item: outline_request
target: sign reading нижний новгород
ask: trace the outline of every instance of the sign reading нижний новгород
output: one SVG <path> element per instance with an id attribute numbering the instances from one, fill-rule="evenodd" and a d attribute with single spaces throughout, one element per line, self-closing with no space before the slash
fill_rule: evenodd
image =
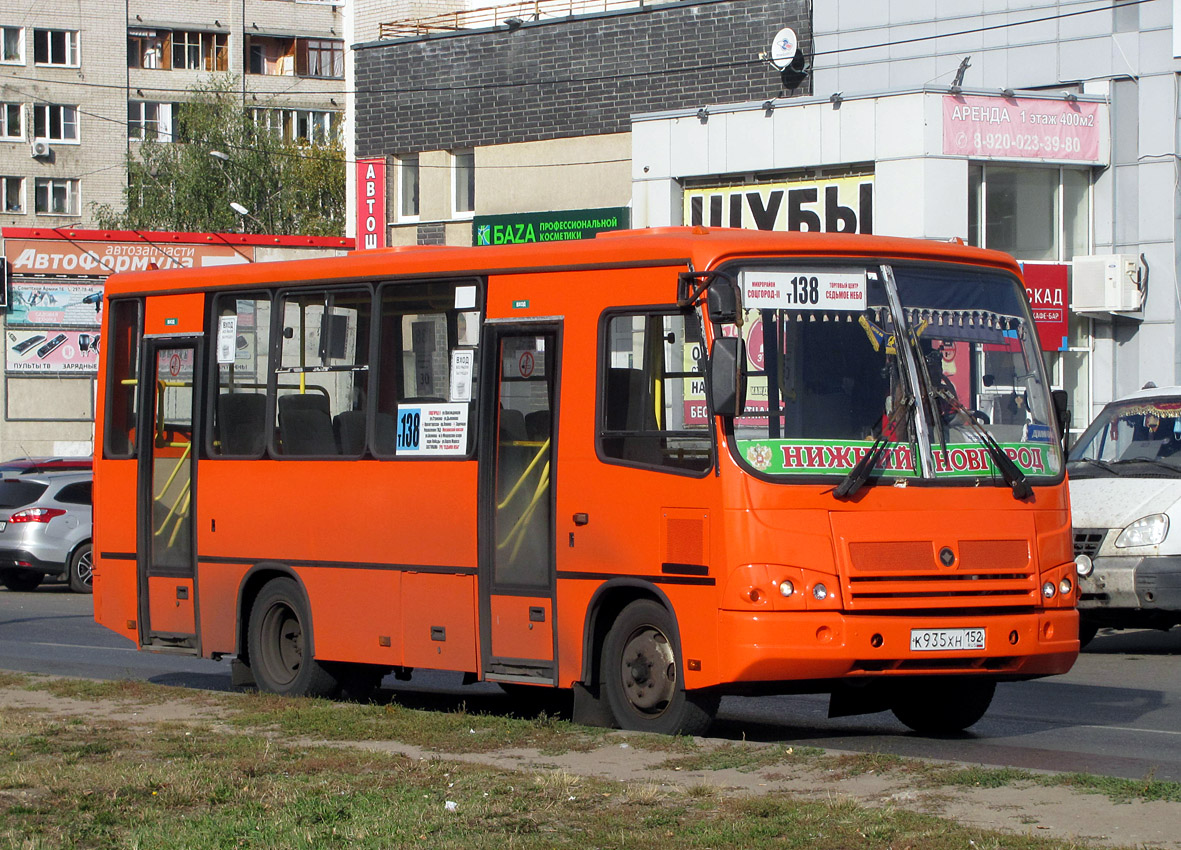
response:
<path id="1" fill-rule="evenodd" d="M 630 226 L 630 211 L 627 207 L 543 212 L 487 216 L 478 216 L 473 219 L 473 245 L 482 246 L 568 241 L 593 238 L 599 232 L 626 229 Z"/>

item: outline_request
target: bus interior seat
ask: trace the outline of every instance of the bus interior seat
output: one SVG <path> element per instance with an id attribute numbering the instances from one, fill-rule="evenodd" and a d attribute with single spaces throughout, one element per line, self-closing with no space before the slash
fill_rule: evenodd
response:
<path id="1" fill-rule="evenodd" d="M 655 414 L 645 401 L 644 384 L 644 375 L 640 370 L 628 368 L 612 368 L 607 371 L 605 417 L 607 430 L 630 432 L 624 436 L 608 438 L 604 441 L 605 447 L 613 456 L 644 463 L 660 463 L 662 442 L 658 432 Z"/>
<path id="2" fill-rule="evenodd" d="M 343 411 L 332 419 L 332 425 L 337 447 L 342 455 L 353 456 L 360 456 L 365 451 L 366 425 L 366 416 L 363 410 Z"/>
<path id="3" fill-rule="evenodd" d="M 240 392 L 219 394 L 217 405 L 217 432 L 222 454 L 230 455 L 258 455 L 262 453 L 266 440 L 266 396 L 259 393 Z"/>
<path id="4" fill-rule="evenodd" d="M 501 442 L 524 442 L 527 438 L 527 432 L 525 416 L 521 411 L 511 408 L 501 408 L 499 412 L 499 438 Z"/>
<path id="5" fill-rule="evenodd" d="M 542 442 L 550 437 L 551 412 L 547 409 L 530 412 L 524 416 L 526 433 L 529 441 Z"/>
<path id="6" fill-rule="evenodd" d="M 318 393 L 295 393 L 278 397 L 278 423 L 284 453 L 294 455 L 334 455 L 338 453 L 327 397 Z"/>

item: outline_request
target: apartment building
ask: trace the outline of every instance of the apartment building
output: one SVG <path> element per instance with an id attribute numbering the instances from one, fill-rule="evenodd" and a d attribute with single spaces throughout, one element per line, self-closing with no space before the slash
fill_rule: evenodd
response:
<path id="1" fill-rule="evenodd" d="M 127 152 L 145 137 L 172 139 L 175 118 L 192 88 L 220 76 L 230 79 L 258 122 L 290 137 L 312 138 L 339 128 L 345 108 L 344 0 L 204 0 L 200 4 L 129 0 L 121 8 L 92 0 L 42 0 L 34 4 L 2 0 L 0 7 L 0 227 L 93 227 L 95 204 L 121 206 Z"/>

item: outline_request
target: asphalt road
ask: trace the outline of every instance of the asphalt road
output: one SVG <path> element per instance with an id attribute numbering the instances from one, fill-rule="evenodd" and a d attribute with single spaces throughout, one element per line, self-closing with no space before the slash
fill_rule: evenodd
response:
<path id="1" fill-rule="evenodd" d="M 882 752 L 1025 768 L 1084 772 L 1121 777 L 1181 781 L 1181 627 L 1165 633 L 1151 631 L 1101 632 L 1068 675 L 1000 686 L 989 713 L 963 737 L 931 740 L 910 732 L 888 713 L 833 719 L 827 717 L 827 697 L 725 697 L 712 735 L 737 739 L 783 741 L 852 752 Z M 135 679 L 202 689 L 231 690 L 229 664 L 174 655 L 137 652 L 131 643 L 92 622 L 91 597 L 71 594 L 64 587 L 47 585 L 27 594 L 0 590 L 0 669 L 105 679 Z M 402 704 L 445 709 L 465 704 L 470 711 L 513 711 L 515 706 L 493 685 L 462 686 L 457 675 L 418 673 L 410 684 L 386 678 L 386 694 Z"/>

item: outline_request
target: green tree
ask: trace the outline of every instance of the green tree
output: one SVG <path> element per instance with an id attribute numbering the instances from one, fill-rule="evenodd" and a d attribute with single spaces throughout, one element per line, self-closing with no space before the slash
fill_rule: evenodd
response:
<path id="1" fill-rule="evenodd" d="M 345 158 L 340 136 L 321 142 L 286 139 L 256 124 L 242 104 L 232 77 L 192 89 L 190 98 L 175 109 L 173 141 L 146 139 L 133 145 L 127 156 L 128 179 L 122 211 L 101 203 L 94 206 L 95 218 L 101 228 L 141 230 L 262 233 L 334 236 L 343 235 L 345 222 Z M 247 208 L 249 215 L 243 216 L 231 209 L 231 202 Z"/>

